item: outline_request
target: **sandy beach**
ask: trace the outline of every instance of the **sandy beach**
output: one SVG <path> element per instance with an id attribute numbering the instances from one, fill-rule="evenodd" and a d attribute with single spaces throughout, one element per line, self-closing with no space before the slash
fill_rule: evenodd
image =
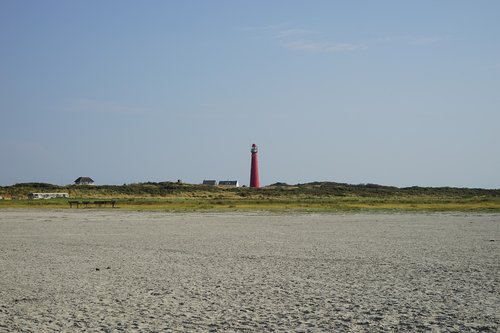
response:
<path id="1" fill-rule="evenodd" d="M 0 332 L 231 332 L 498 332 L 500 324 L 500 215 L 467 213 L 369 214 L 176 213 L 124 211 L 109 209 L 77 209 L 71 210 L 0 210 Z"/>

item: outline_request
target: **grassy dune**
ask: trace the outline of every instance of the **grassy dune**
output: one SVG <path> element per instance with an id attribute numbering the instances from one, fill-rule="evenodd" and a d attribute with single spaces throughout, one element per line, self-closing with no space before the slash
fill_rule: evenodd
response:
<path id="1" fill-rule="evenodd" d="M 225 188 L 164 182 L 166 183 L 146 183 L 117 186 L 69 186 L 61 187 L 49 184 L 18 184 L 7 187 L 0 187 L 0 195 L 8 200 L 0 200 L 0 208 L 69 208 L 68 199 L 28 200 L 28 194 L 32 192 L 68 192 L 72 200 L 84 201 L 105 200 L 115 200 L 119 209 L 182 211 L 250 211 L 255 210 L 278 211 L 361 211 L 369 210 L 434 211 L 500 211 L 500 190 L 449 188 L 423 188 L 419 187 L 403 188 L 390 187 L 371 184 L 354 185 L 325 182 L 293 185 L 275 184 L 261 189 L 241 188 Z M 89 209 L 95 206 L 89 205 Z"/>

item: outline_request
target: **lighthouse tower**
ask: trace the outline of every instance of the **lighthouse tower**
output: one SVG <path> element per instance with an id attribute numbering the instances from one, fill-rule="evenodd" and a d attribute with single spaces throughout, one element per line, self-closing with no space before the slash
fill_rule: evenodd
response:
<path id="1" fill-rule="evenodd" d="M 260 186 L 259 181 L 258 160 L 258 155 L 257 157 L 258 149 L 256 145 L 257 144 L 253 144 L 251 150 L 251 166 L 250 183 L 250 187 L 255 188 L 259 188 Z"/>

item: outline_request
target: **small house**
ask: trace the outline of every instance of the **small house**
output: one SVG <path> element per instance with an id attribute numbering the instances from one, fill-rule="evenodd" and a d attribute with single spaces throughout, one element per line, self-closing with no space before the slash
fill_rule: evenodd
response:
<path id="1" fill-rule="evenodd" d="M 203 180 L 203 183 L 201 184 L 211 186 L 216 186 L 217 184 L 216 180 Z"/>
<path id="2" fill-rule="evenodd" d="M 94 181 L 89 177 L 79 177 L 74 181 L 75 185 L 93 185 L 94 183 Z"/>
<path id="3" fill-rule="evenodd" d="M 219 186 L 238 187 L 239 187 L 239 185 L 238 181 L 232 181 L 228 180 L 226 181 L 219 181 Z"/>

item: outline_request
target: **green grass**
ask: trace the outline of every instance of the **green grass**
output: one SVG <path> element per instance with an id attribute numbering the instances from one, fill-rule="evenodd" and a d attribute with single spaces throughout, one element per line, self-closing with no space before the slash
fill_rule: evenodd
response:
<path id="1" fill-rule="evenodd" d="M 355 185 L 339 183 L 325 182 L 291 185 L 280 183 L 260 189 L 242 188 L 225 188 L 188 184 L 181 184 L 168 182 L 154 183 L 149 182 L 140 184 L 92 186 L 61 186 L 39 183 L 18 184 L 6 187 L 0 187 L 0 196 L 13 200 L 0 200 L 0 208 L 69 208 L 68 199 L 28 200 L 28 194 L 32 192 L 69 192 L 71 200 L 85 201 L 104 200 L 116 200 L 118 209 L 181 211 L 251 211 L 255 210 L 278 211 L 400 211 L 487 211 L 500 212 L 500 190 L 457 188 L 444 187 L 440 188 L 418 187 L 400 188 L 373 184 Z M 101 209 L 112 209 L 109 207 L 101 207 Z"/>
<path id="2" fill-rule="evenodd" d="M 470 198 L 436 197 L 423 196 L 401 197 L 362 197 L 356 196 L 304 198 L 294 197 L 264 198 L 246 198 L 220 197 L 209 198 L 193 197 L 173 197 L 113 198 L 117 203 L 115 209 L 140 210 L 184 211 L 301 211 L 322 212 L 345 211 L 483 211 L 500 212 L 500 198 L 486 198 L 482 197 Z M 67 199 L 33 200 L 21 199 L 23 200 L 6 200 L 0 201 L 0 208 L 35 208 L 70 209 Z M 97 198 L 71 198 L 70 200 L 93 201 Z M 97 208 L 91 205 L 89 207 L 80 209 L 114 209 L 108 206 Z"/>

